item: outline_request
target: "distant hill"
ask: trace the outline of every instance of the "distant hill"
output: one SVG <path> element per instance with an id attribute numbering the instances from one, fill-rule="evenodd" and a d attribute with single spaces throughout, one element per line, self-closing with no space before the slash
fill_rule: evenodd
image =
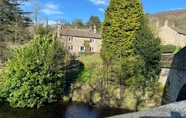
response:
<path id="1" fill-rule="evenodd" d="M 152 17 L 157 18 L 167 16 L 171 16 L 171 15 L 175 16 L 179 16 L 185 14 L 186 14 L 186 9 L 181 9 L 177 10 L 172 10 L 168 11 L 160 12 L 153 14 L 148 14 L 150 18 L 154 18 Z"/>
<path id="2" fill-rule="evenodd" d="M 164 25 L 165 20 L 168 20 L 169 23 L 167 23 L 171 26 L 173 26 L 181 30 L 186 31 L 186 9 L 180 9 L 178 10 L 172 10 L 168 11 L 160 12 L 153 14 L 148 14 L 150 22 L 151 27 L 154 31 L 156 28 L 155 28 L 157 25 L 157 21 L 158 23 L 160 28 L 161 27 Z"/>

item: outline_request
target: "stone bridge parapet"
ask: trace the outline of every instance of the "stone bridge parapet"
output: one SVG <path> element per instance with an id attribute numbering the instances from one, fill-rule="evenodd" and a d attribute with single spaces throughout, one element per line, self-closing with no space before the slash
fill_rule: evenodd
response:
<path id="1" fill-rule="evenodd" d="M 186 47 L 185 47 L 177 53 L 175 54 L 171 54 L 163 55 L 161 63 L 162 63 L 162 70 L 160 76 L 159 82 L 163 84 L 164 86 L 164 92 L 162 98 L 162 104 L 166 104 L 174 102 L 176 102 L 178 95 L 181 89 L 186 83 Z"/>

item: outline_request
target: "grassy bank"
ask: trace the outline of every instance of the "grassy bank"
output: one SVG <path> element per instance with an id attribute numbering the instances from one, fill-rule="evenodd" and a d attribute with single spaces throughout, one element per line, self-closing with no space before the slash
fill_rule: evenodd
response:
<path id="1" fill-rule="evenodd" d="M 103 68 L 102 61 L 99 56 L 100 55 L 95 55 L 93 56 L 77 58 L 77 61 L 84 63 L 81 65 L 80 69 L 75 72 L 70 76 L 68 77 L 75 81 L 73 82 L 75 83 L 71 83 L 70 88 L 70 94 L 67 96 L 73 100 L 74 101 L 88 102 L 91 104 L 99 107 L 104 106 L 114 107 L 135 110 L 140 110 L 147 109 L 152 107 L 159 106 L 161 102 L 161 93 L 159 89 L 161 89 L 158 84 L 156 88 L 160 88 L 155 90 L 147 89 L 146 91 L 142 91 L 137 88 L 133 87 L 124 87 L 124 89 L 121 93 L 120 85 L 116 83 L 112 82 L 108 83 L 107 85 L 103 87 L 103 83 L 102 79 L 103 73 Z"/>

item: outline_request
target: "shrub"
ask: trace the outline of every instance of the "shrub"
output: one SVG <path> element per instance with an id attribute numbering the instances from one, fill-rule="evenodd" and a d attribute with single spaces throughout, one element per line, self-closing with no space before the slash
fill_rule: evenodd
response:
<path id="1" fill-rule="evenodd" d="M 50 103 L 56 101 L 53 97 L 58 94 L 62 94 L 64 92 L 65 80 L 64 73 L 65 61 L 68 61 L 66 54 L 66 50 L 63 48 L 63 44 L 58 41 L 54 36 L 48 35 L 41 36 L 37 35 L 30 43 L 25 45 L 22 47 L 15 50 L 13 57 L 8 60 L 6 67 L 2 74 L 3 79 L 1 89 L 2 96 L 9 102 L 11 106 L 16 107 L 32 107 L 36 106 L 39 107 L 46 103 Z"/>
<path id="2" fill-rule="evenodd" d="M 172 53 L 176 50 L 176 46 L 172 45 L 161 45 L 161 49 L 163 53 Z"/>

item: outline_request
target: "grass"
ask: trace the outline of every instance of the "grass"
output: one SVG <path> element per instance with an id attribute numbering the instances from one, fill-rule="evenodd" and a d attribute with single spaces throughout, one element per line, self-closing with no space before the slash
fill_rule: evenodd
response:
<path id="1" fill-rule="evenodd" d="M 84 57 L 80 57 L 76 59 L 84 63 L 86 67 L 86 64 L 94 63 L 98 62 L 96 63 L 102 63 L 102 60 L 98 54 L 96 55 L 88 56 Z"/>
<path id="2" fill-rule="evenodd" d="M 111 83 L 102 88 L 102 82 L 103 73 L 102 68 L 103 66 L 101 58 L 97 55 L 91 55 L 93 56 L 81 57 L 75 60 L 79 61 L 84 64 L 81 68 L 82 68 L 80 73 L 76 73 L 76 80 L 71 89 L 71 92 L 70 97 L 71 97 L 73 101 L 90 102 L 92 102 L 99 105 L 105 104 L 111 107 L 125 108 L 133 110 L 140 109 L 144 109 L 148 107 L 152 101 L 154 105 L 155 98 L 158 102 L 159 97 L 151 97 L 147 99 L 141 94 L 138 95 L 133 92 L 135 91 L 139 91 L 138 93 L 142 92 L 136 88 L 134 88 L 126 87 L 123 93 L 123 95 L 120 95 L 120 86 L 116 83 Z M 103 98 L 100 96 L 104 96 Z"/>

